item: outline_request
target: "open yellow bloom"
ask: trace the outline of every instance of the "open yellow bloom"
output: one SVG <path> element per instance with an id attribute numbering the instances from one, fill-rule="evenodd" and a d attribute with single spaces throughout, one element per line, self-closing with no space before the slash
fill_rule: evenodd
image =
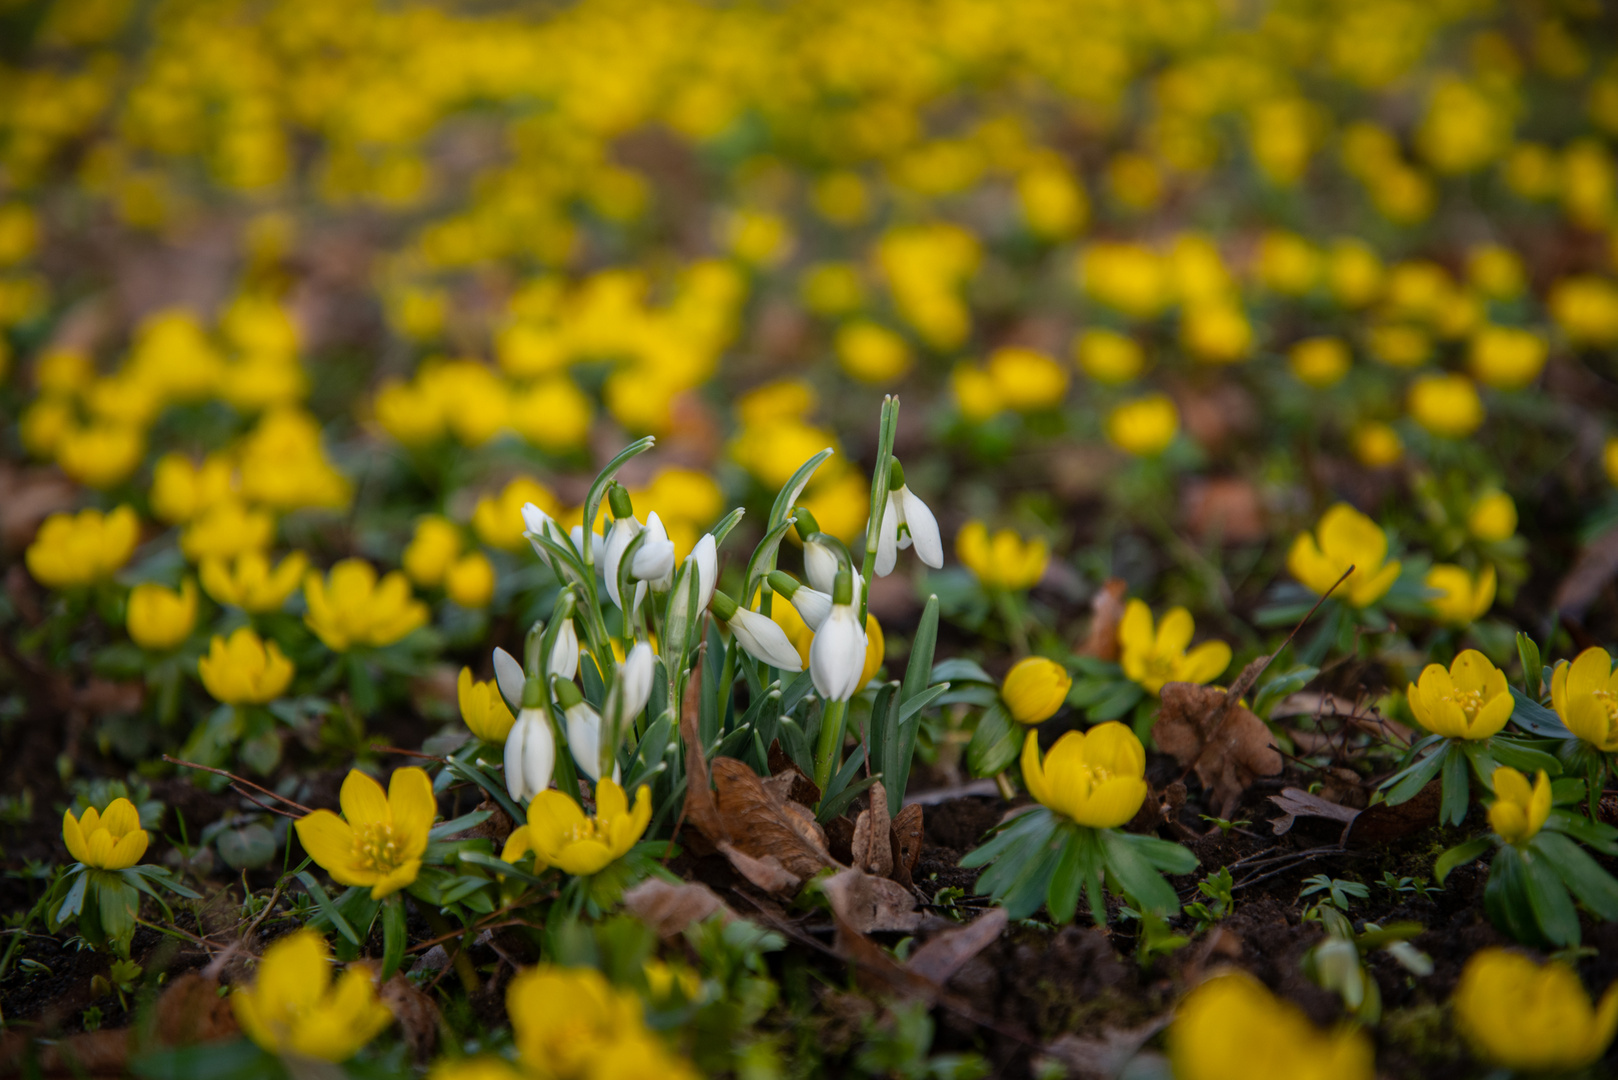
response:
<path id="1" fill-rule="evenodd" d="M 1603 752 L 1618 751 L 1618 674 L 1613 671 L 1612 658 L 1604 648 L 1585 649 L 1570 665 L 1567 661 L 1560 661 L 1554 669 L 1551 682 L 1552 704 L 1565 725 L 1577 736 Z"/>
<path id="2" fill-rule="evenodd" d="M 1091 378 L 1108 385 L 1122 385 L 1138 377 L 1145 367 L 1145 356 L 1141 345 L 1134 339 L 1111 329 L 1093 328 L 1076 335 L 1072 344 L 1074 357 L 1081 369 Z"/>
<path id="3" fill-rule="evenodd" d="M 1375 1074 L 1373 1044 L 1359 1028 L 1345 1025 L 1329 1032 L 1318 1029 L 1299 1008 L 1274 996 L 1260 981 L 1243 972 L 1235 971 L 1215 976 L 1197 987 L 1180 1003 L 1168 1035 L 1169 1053 L 1176 1080 L 1371 1080 Z"/>
<path id="4" fill-rule="evenodd" d="M 1221 641 L 1206 642 L 1187 652 L 1194 630 L 1193 618 L 1184 607 L 1176 607 L 1167 612 L 1154 632 L 1152 615 L 1147 605 L 1139 599 L 1129 601 L 1119 627 L 1120 662 L 1127 677 L 1155 695 L 1168 682 L 1207 683 L 1222 673 L 1229 665 L 1232 654 L 1229 645 Z"/>
<path id="5" fill-rule="evenodd" d="M 1467 520 L 1468 531 L 1477 539 L 1487 542 L 1495 542 L 1507 539 L 1515 534 L 1518 522 L 1517 510 L 1510 495 L 1502 491 L 1492 491 L 1479 496 L 1469 510 Z"/>
<path id="6" fill-rule="evenodd" d="M 207 558 L 202 561 L 199 574 L 204 589 L 210 597 L 220 604 L 239 608 L 249 613 L 256 614 L 278 611 L 301 582 L 307 568 L 307 557 L 301 552 L 294 551 L 283 558 L 272 570 L 269 558 L 262 550 L 248 550 L 232 558 Z"/>
<path id="7" fill-rule="evenodd" d="M 1493 772 L 1492 783 L 1496 798 L 1489 808 L 1489 821 L 1494 832 L 1509 843 L 1516 845 L 1525 844 L 1540 831 L 1548 817 L 1552 806 L 1552 792 L 1547 772 L 1542 769 L 1538 771 L 1532 788 L 1524 774 L 1514 768 L 1501 766 Z"/>
<path id="8" fill-rule="evenodd" d="M 1514 703 L 1505 675 L 1480 652 L 1468 649 L 1460 653 L 1447 670 L 1440 664 L 1430 664 L 1423 670 L 1418 682 L 1407 686 L 1407 696 L 1412 712 L 1419 723 L 1430 732 L 1452 738 L 1471 740 L 1487 739 L 1503 729 L 1513 712 Z"/>
<path id="9" fill-rule="evenodd" d="M 562 504 L 548 487 L 529 477 L 520 476 L 513 479 L 496 495 L 481 496 L 474 508 L 471 524 L 480 541 L 491 546 L 510 551 L 525 550 L 527 543 L 523 536 L 525 526 L 522 510 L 524 504 L 532 502 L 552 518 L 561 518 L 563 511 Z"/>
<path id="10" fill-rule="evenodd" d="M 1021 590 L 1031 588 L 1041 580 L 1049 561 L 1049 546 L 1043 539 L 1025 540 L 1011 529 L 1002 529 L 991 537 L 984 522 L 973 520 L 962 527 L 956 538 L 956 555 L 986 589 Z"/>
<path id="11" fill-rule="evenodd" d="M 1320 336 L 1302 340 L 1293 345 L 1288 354 L 1290 368 L 1294 376 L 1308 386 L 1323 389 L 1334 385 L 1347 375 L 1352 365 L 1352 359 L 1348 346 L 1341 338 Z"/>
<path id="12" fill-rule="evenodd" d="M 1399 561 L 1387 561 L 1387 536 L 1371 519 L 1346 503 L 1338 503 L 1325 512 L 1314 532 L 1300 532 L 1290 549 L 1287 562 L 1289 572 L 1301 583 L 1318 594 L 1324 594 L 1352 564 L 1354 570 L 1333 595 L 1356 607 L 1367 606 L 1383 596 L 1397 579 L 1401 566 Z"/>
<path id="13" fill-rule="evenodd" d="M 1018 662 L 1006 675 L 1001 688 L 1001 697 L 1013 718 L 1020 723 L 1027 725 L 1038 724 L 1052 716 L 1063 704 L 1071 687 L 1071 677 L 1062 665 L 1043 657 L 1028 657 Z"/>
<path id="14" fill-rule="evenodd" d="M 1404 451 L 1403 442 L 1396 430 L 1386 423 L 1372 421 L 1358 425 L 1352 433 L 1352 447 L 1356 459 L 1368 468 L 1386 468 L 1396 464 L 1402 459 Z"/>
<path id="15" fill-rule="evenodd" d="M 75 818 L 71 810 L 64 811 L 62 826 L 63 840 L 71 855 L 86 866 L 106 870 L 122 870 L 137 864 L 147 849 L 149 834 L 141 828 L 138 812 L 128 798 L 117 798 L 110 803 L 104 813 L 99 813 L 93 806 L 86 809 L 81 818 Z"/>
<path id="16" fill-rule="evenodd" d="M 173 524 L 188 522 L 208 508 L 231 497 L 235 483 L 234 470 L 229 460 L 221 454 L 211 455 L 199 464 L 194 464 L 190 458 L 180 453 L 168 453 L 154 465 L 150 497 L 152 512 L 160 520 Z"/>
<path id="17" fill-rule="evenodd" d="M 228 640 L 217 635 L 211 638 L 209 654 L 199 659 L 199 673 L 206 689 L 215 699 L 227 704 L 264 704 L 280 696 L 289 684 L 295 671 L 294 666 L 273 640 L 266 642 L 250 627 L 244 626 L 234 631 Z"/>
<path id="18" fill-rule="evenodd" d="M 1478 429 L 1485 417 L 1485 408 L 1474 383 L 1464 376 L 1456 374 L 1422 375 L 1412 384 L 1407 401 L 1411 416 L 1423 427 L 1435 435 L 1452 438 L 1464 438 Z"/>
<path id="19" fill-rule="evenodd" d="M 132 507 L 121 506 L 105 515 L 99 510 L 87 509 L 76 514 L 56 513 L 45 520 L 25 554 L 26 565 L 33 577 L 43 585 L 56 589 L 86 585 L 109 578 L 129 560 L 139 536 L 139 521 Z"/>
<path id="20" fill-rule="evenodd" d="M 865 686 L 880 668 L 885 657 L 885 637 L 879 623 L 873 614 L 867 612 L 865 627 L 867 642 L 865 659 L 860 680 L 860 686 Z"/>
<path id="21" fill-rule="evenodd" d="M 522 1080 L 521 1075 L 514 1066 L 503 1059 L 489 1055 L 479 1055 L 472 1057 L 439 1059 L 428 1072 L 426 1080 Z"/>
<path id="22" fill-rule="evenodd" d="M 536 1075 L 551 1080 L 582 1080 L 595 1075 L 596 1059 L 610 1044 L 645 1032 L 641 1001 L 633 992 L 613 986 L 599 971 L 591 968 L 562 968 L 544 965 L 523 970 L 512 980 L 507 992 L 507 1009 L 521 1062 Z"/>
<path id="23" fill-rule="evenodd" d="M 428 622 L 428 611 L 425 604 L 413 598 L 408 580 L 401 571 L 390 572 L 378 581 L 375 570 L 366 561 L 351 558 L 336 563 L 325 580 L 316 572 L 305 579 L 305 595 L 309 610 L 304 621 L 328 647 L 341 653 L 355 646 L 383 647 L 397 641 Z"/>
<path id="24" fill-rule="evenodd" d="M 1466 627 L 1482 617 L 1493 606 L 1497 585 L 1496 572 L 1492 564 L 1486 564 L 1475 577 L 1461 566 L 1450 564 L 1438 564 L 1431 567 L 1424 580 L 1426 587 L 1441 593 L 1428 601 L 1440 621 L 1455 627 Z"/>
<path id="25" fill-rule="evenodd" d="M 513 831 L 500 857 L 510 863 L 533 851 L 539 864 L 555 867 L 575 876 L 591 876 L 628 852 L 645 832 L 651 816 L 650 789 L 645 785 L 639 786 L 632 811 L 622 787 L 606 777 L 595 786 L 596 817 L 587 819 L 577 802 L 553 788 L 537 794 L 528 808 L 528 823 Z"/>
<path id="26" fill-rule="evenodd" d="M 350 1058 L 393 1021 L 393 1014 L 378 998 L 371 974 L 363 967 L 348 967 L 333 985 L 330 950 L 321 935 L 305 927 L 274 942 L 263 954 L 253 985 L 232 994 L 232 1006 L 243 1031 L 260 1047 L 274 1054 L 339 1063 Z"/>
<path id="27" fill-rule="evenodd" d="M 458 703 L 463 720 L 474 735 L 488 743 L 503 744 L 516 720 L 501 696 L 495 682 L 475 681 L 469 668 L 462 667 L 458 679 Z"/>
<path id="28" fill-rule="evenodd" d="M 1563 963 L 1553 960 L 1542 964 L 1516 951 L 1486 947 L 1470 957 L 1452 998 L 1457 1023 L 1480 1057 L 1498 1066 L 1530 1073 L 1574 1071 L 1591 1065 L 1603 1055 L 1618 1031 L 1618 984 L 1610 986 L 1594 1008 L 1577 974 Z"/>
<path id="29" fill-rule="evenodd" d="M 294 823 L 301 843 L 310 857 L 341 885 L 371 887 L 373 899 L 381 899 L 415 882 L 437 808 L 431 780 L 421 768 L 408 767 L 394 770 L 386 794 L 378 782 L 359 770 L 351 770 L 339 791 L 342 818 L 328 810 L 316 810 Z"/>
<path id="30" fill-rule="evenodd" d="M 1105 424 L 1106 437 L 1114 445 L 1130 454 L 1141 457 L 1153 457 L 1163 452 L 1172 442 L 1179 428 L 1179 414 L 1174 402 L 1165 394 L 1155 393 L 1117 405 L 1107 416 Z"/>
<path id="31" fill-rule="evenodd" d="M 217 503 L 201 512 L 190 522 L 182 533 L 180 542 L 182 551 L 188 559 L 198 562 L 211 558 L 228 559 L 249 551 L 261 550 L 270 546 L 275 534 L 275 517 L 266 510 L 250 508 L 238 500 L 231 498 Z"/>
<path id="32" fill-rule="evenodd" d="M 1144 779 L 1145 755 L 1141 742 L 1128 727 L 1113 720 L 1096 726 L 1087 732 L 1070 731 L 1061 737 L 1041 763 L 1036 729 L 1027 733 L 1021 760 L 1024 781 L 1031 795 L 1041 804 L 1083 826 L 1094 828 L 1114 828 L 1131 821 L 1147 795 L 1147 785 Z"/>
<path id="33" fill-rule="evenodd" d="M 170 650 L 183 642 L 195 626 L 197 610 L 197 592 L 195 583 L 188 577 L 177 592 L 155 583 L 141 584 L 131 591 L 127 607 L 126 626 L 132 640 L 143 648 L 158 651 Z"/>
<path id="34" fill-rule="evenodd" d="M 451 601 L 462 607 L 470 609 L 480 609 L 488 606 L 493 596 L 496 583 L 495 569 L 490 559 L 481 551 L 473 551 L 455 561 L 448 569 L 444 576 L 445 593 Z"/>
<path id="35" fill-rule="evenodd" d="M 126 479 L 141 462 L 146 448 L 144 431 L 122 423 L 95 423 L 81 428 L 71 428 L 62 436 L 56 447 L 56 462 L 65 474 L 77 482 L 99 490 L 111 488 Z"/>
<path id="36" fill-rule="evenodd" d="M 1026 347 L 1008 346 L 996 350 L 988 359 L 985 370 L 994 388 L 996 399 L 1002 406 L 1023 413 L 1044 411 L 1058 407 L 1065 398 L 1069 382 L 1067 370 L 1053 357 Z"/>
<path id="37" fill-rule="evenodd" d="M 463 541 L 460 528 L 448 519 L 437 515 L 427 515 L 418 522 L 412 538 L 404 550 L 401 561 L 403 568 L 413 582 L 421 587 L 432 587 L 440 584 L 449 568 L 461 551 Z"/>

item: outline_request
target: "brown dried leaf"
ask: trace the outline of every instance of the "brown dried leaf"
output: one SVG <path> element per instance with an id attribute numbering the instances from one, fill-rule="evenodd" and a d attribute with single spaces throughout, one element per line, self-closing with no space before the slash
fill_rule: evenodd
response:
<path id="1" fill-rule="evenodd" d="M 175 979 L 158 999 L 154 1009 L 156 1020 L 154 1035 L 161 1045 L 173 1047 L 233 1038 L 240 1032 L 230 1000 L 219 995 L 219 983 L 196 972 L 188 972 Z"/>
<path id="2" fill-rule="evenodd" d="M 1107 661 L 1116 661 L 1119 656 L 1118 631 L 1126 606 L 1127 583 L 1118 577 L 1107 580 L 1092 600 L 1092 621 L 1087 636 L 1077 649 L 1077 653 Z"/>
<path id="3" fill-rule="evenodd" d="M 1280 795 L 1270 796 L 1270 801 L 1282 809 L 1285 815 L 1273 823 L 1272 830 L 1275 835 L 1283 835 L 1291 829 L 1297 817 L 1315 817 L 1342 822 L 1345 826 L 1344 837 L 1360 811 L 1329 801 L 1302 789 L 1289 787 L 1283 789 Z"/>
<path id="4" fill-rule="evenodd" d="M 803 879 L 786 870 L 773 854 L 757 858 L 739 850 L 731 843 L 722 841 L 715 846 L 729 861 L 733 867 L 754 885 L 770 893 L 788 893 L 796 891 Z"/>
<path id="5" fill-rule="evenodd" d="M 720 757 L 712 763 L 719 826 L 724 835 L 709 834 L 716 842 L 726 838 L 742 853 L 760 860 L 772 855 L 781 866 L 801 880 L 836 864 L 827 850 L 825 837 L 809 811 L 800 804 L 779 798 L 767 789 L 751 768 L 741 761 Z"/>
<path id="6" fill-rule="evenodd" d="M 418 989 L 403 972 L 397 972 L 379 988 L 379 999 L 395 1016 L 403 1041 L 411 1050 L 417 1062 L 421 1064 L 430 1058 L 436 1045 L 440 1023 L 439 1011 L 431 998 Z"/>
<path id="7" fill-rule="evenodd" d="M 710 782 L 709 770 L 698 730 L 698 712 L 695 702 L 688 700 L 682 706 L 680 725 L 686 752 L 687 785 L 683 812 L 684 818 L 711 840 L 716 842 L 730 838 L 719 812 Z M 697 685 L 701 660 L 693 671 L 691 685 Z"/>
<path id="8" fill-rule="evenodd" d="M 704 921 L 716 913 L 721 913 L 726 923 L 737 916 L 708 886 L 694 882 L 672 883 L 656 877 L 649 877 L 623 894 L 625 909 L 656 930 L 661 937 L 670 938 L 678 935 L 691 925 Z"/>
<path id="9" fill-rule="evenodd" d="M 908 884 L 921 855 L 924 832 L 924 812 L 921 804 L 912 804 L 902 808 L 898 816 L 894 818 L 891 827 L 894 850 L 895 878 L 902 884 Z"/>
<path id="10" fill-rule="evenodd" d="M 1194 766 L 1199 779 L 1207 787 L 1221 817 L 1227 817 L 1234 809 L 1244 791 L 1259 776 L 1272 776 L 1281 773 L 1284 760 L 1272 744 L 1272 736 L 1264 722 L 1246 708 L 1228 701 L 1225 690 L 1188 683 L 1170 682 L 1161 689 L 1161 711 L 1152 731 L 1160 749 L 1173 755 L 1182 768 Z"/>
<path id="11" fill-rule="evenodd" d="M 1434 779 L 1409 800 L 1396 806 L 1380 803 L 1360 812 L 1350 824 L 1344 841 L 1348 846 L 1359 848 L 1384 843 L 1407 836 L 1438 823 L 1442 800 L 1442 783 Z"/>
<path id="12" fill-rule="evenodd" d="M 995 908 L 966 926 L 948 929 L 932 937 L 912 954 L 905 966 L 910 972 L 941 986 L 972 958 L 997 939 L 1007 924 L 1008 916 L 1004 908 Z"/>
<path id="13" fill-rule="evenodd" d="M 872 876 L 854 868 L 846 868 L 823 881 L 820 886 L 827 896 L 838 921 L 859 935 L 877 932 L 911 932 L 922 922 L 922 914 L 915 910 L 916 899 L 910 892 L 891 880 Z"/>
<path id="14" fill-rule="evenodd" d="M 881 782 L 877 781 L 871 785 L 869 807 L 858 815 L 851 845 L 852 864 L 865 872 L 891 878 L 894 867 L 893 850 L 886 792 Z"/>
<path id="15" fill-rule="evenodd" d="M 1108 1080 L 1119 1075 L 1151 1038 L 1167 1027 L 1173 1016 L 1167 1013 L 1135 1029 L 1106 1028 L 1100 1038 L 1084 1038 L 1072 1033 L 1061 1035 L 1047 1047 L 1047 1054 L 1067 1069 L 1069 1076 L 1092 1080 Z"/>

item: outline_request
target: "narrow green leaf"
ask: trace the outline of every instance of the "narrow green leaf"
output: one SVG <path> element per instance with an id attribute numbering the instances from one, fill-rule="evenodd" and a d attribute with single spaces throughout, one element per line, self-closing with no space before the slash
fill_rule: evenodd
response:
<path id="1" fill-rule="evenodd" d="M 1618 882 L 1581 848 L 1566 836 L 1556 832 L 1542 831 L 1533 838 L 1529 845 L 1545 857 L 1560 879 L 1580 902 L 1604 920 L 1618 919 Z"/>
<path id="2" fill-rule="evenodd" d="M 596 478 L 589 489 L 584 503 L 582 520 L 587 541 L 584 545 L 583 560 L 585 566 L 593 566 L 593 545 L 588 540 L 588 534 L 593 530 L 599 508 L 608 486 L 622 466 L 634 457 L 653 448 L 655 441 L 654 436 L 646 436 L 627 446 L 606 465 Z"/>
<path id="3" fill-rule="evenodd" d="M 938 633 L 939 603 L 937 594 L 929 596 L 917 626 L 906 668 L 900 700 L 905 704 L 920 695 L 929 685 Z"/>
<path id="4" fill-rule="evenodd" d="M 816 454 L 800 466 L 779 492 L 773 504 L 768 521 L 769 528 L 772 532 L 785 522 L 815 472 L 824 461 L 835 453 L 834 449 L 826 448 Z"/>
<path id="5" fill-rule="evenodd" d="M 1527 897 L 1539 928 L 1552 943 L 1564 947 L 1576 945 L 1580 942 L 1580 928 L 1576 910 L 1566 888 L 1547 857 L 1531 849 L 1521 853 Z"/>
<path id="6" fill-rule="evenodd" d="M 1470 789 L 1468 780 L 1466 755 L 1452 745 L 1443 752 L 1442 800 L 1440 820 L 1458 826 L 1465 818 L 1470 805 Z"/>
<path id="7" fill-rule="evenodd" d="M 384 957 L 380 981 L 385 982 L 396 972 L 403 958 L 407 940 L 406 914 L 402 894 L 394 893 L 383 902 Z"/>
<path id="8" fill-rule="evenodd" d="M 354 929 L 337 908 L 318 881 L 307 871 L 302 871 L 294 875 L 314 900 L 320 912 L 347 941 L 357 947 L 362 945 L 361 939 Z"/>
<path id="9" fill-rule="evenodd" d="M 1483 855 L 1494 844 L 1490 836 L 1483 836 L 1445 850 L 1435 862 L 1434 873 L 1436 882 L 1441 886 L 1451 871 L 1458 867 L 1473 862 Z"/>
<path id="10" fill-rule="evenodd" d="M 1541 654 L 1537 644 L 1526 633 L 1519 631 L 1516 636 L 1516 644 L 1522 666 L 1525 689 L 1529 697 L 1537 699 L 1540 694 L 1540 674 L 1542 665 Z"/>

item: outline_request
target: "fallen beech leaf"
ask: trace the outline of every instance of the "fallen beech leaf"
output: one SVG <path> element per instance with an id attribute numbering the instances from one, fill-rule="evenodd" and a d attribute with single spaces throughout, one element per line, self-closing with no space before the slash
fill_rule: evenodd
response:
<path id="1" fill-rule="evenodd" d="M 1280 795 L 1270 796 L 1270 801 L 1282 809 L 1285 815 L 1273 823 L 1272 830 L 1275 835 L 1283 835 L 1291 829 L 1297 817 L 1319 817 L 1344 823 L 1344 837 L 1361 811 L 1328 801 L 1303 789 L 1289 787 L 1283 789 Z"/>
<path id="2" fill-rule="evenodd" d="M 1434 779 L 1409 800 L 1396 806 L 1380 803 L 1361 811 L 1350 824 L 1345 840 L 1348 846 L 1358 848 L 1386 842 L 1404 837 L 1438 823 L 1442 800 L 1442 783 Z"/>
<path id="3" fill-rule="evenodd" d="M 1223 477 L 1194 483 L 1186 488 L 1182 502 L 1183 514 L 1188 531 L 1199 541 L 1208 542 L 1216 540 L 1225 544 L 1243 544 L 1263 540 L 1267 535 L 1263 502 L 1256 487 L 1248 480 L 1236 477 Z"/>
<path id="4" fill-rule="evenodd" d="M 1067 1069 L 1068 1075 L 1093 1080 L 1108 1080 L 1119 1075 L 1147 1042 L 1169 1024 L 1173 1014 L 1167 1013 L 1137 1028 L 1129 1029 L 1107 1028 L 1099 1039 L 1087 1039 L 1071 1033 L 1060 1036 L 1047 1047 L 1046 1053 Z"/>
<path id="5" fill-rule="evenodd" d="M 716 841 L 727 838 L 740 852 L 761 859 L 771 855 L 789 872 L 802 880 L 836 864 L 827 850 L 825 837 L 810 811 L 796 802 L 779 799 L 768 790 L 749 766 L 738 760 L 720 757 L 712 763 L 718 814 L 725 835 L 710 837 Z"/>
<path id="6" fill-rule="evenodd" d="M 716 894 L 702 883 L 690 882 L 673 883 L 654 877 L 649 877 L 623 894 L 625 908 L 657 931 L 660 937 L 670 938 L 678 935 L 691 925 L 704 921 L 717 912 L 728 922 L 737 916 Z"/>
<path id="7" fill-rule="evenodd" d="M 155 1037 L 163 1046 L 180 1046 L 233 1038 L 240 1032 L 230 1000 L 219 995 L 219 983 L 196 972 L 188 972 L 173 980 L 157 1001 L 154 1010 L 156 1018 Z"/>
<path id="8" fill-rule="evenodd" d="M 698 731 L 698 711 L 694 702 L 687 700 L 682 708 L 680 723 L 682 738 L 686 751 L 687 784 L 683 815 L 696 829 L 715 842 L 729 838 L 720 817 L 711 784 L 707 762 Z M 693 669 L 692 684 L 697 682 L 701 659 Z"/>
<path id="9" fill-rule="evenodd" d="M 795 892 L 803 879 L 784 868 L 779 859 L 772 855 L 756 858 L 741 851 L 729 842 L 721 841 L 715 846 L 729 861 L 735 869 L 754 885 L 768 892 L 777 893 Z"/>
<path id="10" fill-rule="evenodd" d="M 893 847 L 894 877 L 900 884 L 908 886 L 912 883 L 912 875 L 920 857 L 924 833 L 924 813 L 921 804 L 912 804 L 901 809 L 899 815 L 893 819 L 890 829 Z"/>
<path id="11" fill-rule="evenodd" d="M 870 875 L 854 868 L 846 868 L 821 882 L 820 886 L 827 896 L 838 919 L 858 934 L 877 932 L 911 932 L 920 925 L 923 915 L 915 910 L 916 899 L 910 892 L 891 880 Z"/>
<path id="12" fill-rule="evenodd" d="M 394 1014 L 404 1043 L 409 1047 L 418 1063 L 423 1063 L 430 1058 L 437 1042 L 440 1020 L 440 1014 L 433 1000 L 414 985 L 403 972 L 397 972 L 379 988 L 380 1001 Z"/>
<path id="13" fill-rule="evenodd" d="M 871 784 L 869 806 L 857 816 L 851 846 L 852 864 L 857 868 L 882 877 L 891 877 L 894 869 L 893 847 L 886 791 L 880 780 Z"/>
<path id="14" fill-rule="evenodd" d="M 1243 705 L 1227 703 L 1225 690 L 1181 682 L 1166 683 L 1161 692 L 1162 709 L 1152 731 L 1160 749 L 1174 756 L 1181 768 L 1194 767 L 1201 782 L 1207 787 L 1221 817 L 1229 817 L 1244 791 L 1259 776 L 1279 775 L 1284 760 L 1272 744 L 1272 736 L 1265 723 Z"/>
<path id="15" fill-rule="evenodd" d="M 1117 661 L 1119 654 L 1118 629 L 1125 610 L 1124 600 L 1127 593 L 1127 583 L 1121 578 L 1110 578 L 1092 598 L 1092 620 L 1086 637 L 1076 650 L 1080 654 L 1107 661 Z"/>
<path id="16" fill-rule="evenodd" d="M 1004 908 L 994 908 L 971 923 L 964 926 L 947 929 L 929 939 L 911 955 L 905 966 L 910 972 L 941 986 L 973 957 L 997 939 L 1007 924 L 1008 916 Z"/>

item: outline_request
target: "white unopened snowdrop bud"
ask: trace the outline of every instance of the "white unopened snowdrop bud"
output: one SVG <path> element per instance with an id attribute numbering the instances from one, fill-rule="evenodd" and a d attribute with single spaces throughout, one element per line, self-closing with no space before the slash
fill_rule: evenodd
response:
<path id="1" fill-rule="evenodd" d="M 578 768 L 593 781 L 599 781 L 602 770 L 602 717 L 585 699 L 572 681 L 557 679 L 553 682 L 557 701 L 562 709 L 569 749 Z M 618 779 L 621 772 L 615 761 L 613 770 L 614 780 Z"/>
<path id="2" fill-rule="evenodd" d="M 864 629 L 860 624 L 858 613 L 849 601 L 852 594 L 850 575 L 845 570 L 836 581 L 831 610 L 812 640 L 810 650 L 810 670 L 816 690 L 828 701 L 846 701 L 860 691 L 868 641 Z"/>
<path id="3" fill-rule="evenodd" d="M 675 563 L 675 549 L 658 514 L 654 511 L 650 514 L 644 529 L 646 536 L 641 542 L 633 557 L 631 573 L 637 580 L 646 582 L 654 591 L 667 592 L 672 582 L 672 576 Z"/>
<path id="4" fill-rule="evenodd" d="M 599 532 L 590 532 L 591 548 L 590 558 L 593 564 L 599 565 L 603 559 L 605 540 Z M 584 555 L 584 529 L 582 525 L 573 527 L 569 534 L 574 549 L 580 553 L 581 559 Z"/>
<path id="5" fill-rule="evenodd" d="M 817 538 L 824 534 L 811 534 L 811 538 L 806 540 L 804 546 L 804 559 L 805 575 L 812 588 L 830 595 L 838 571 L 841 567 L 841 562 L 835 548 Z"/>
<path id="6" fill-rule="evenodd" d="M 520 710 L 526 677 L 521 664 L 514 656 L 502 648 L 497 647 L 493 654 L 493 664 L 497 684 L 501 694 L 511 709 L 515 711 Z"/>
<path id="7" fill-rule="evenodd" d="M 555 742 L 550 726 L 542 710 L 535 706 L 522 708 L 507 738 L 504 755 L 505 777 L 508 792 L 515 802 L 526 803 L 550 785 L 555 762 Z"/>
<path id="8" fill-rule="evenodd" d="M 643 527 L 634 517 L 614 518 L 605 540 L 602 563 L 602 572 L 607 593 L 612 602 L 621 609 L 623 605 L 618 586 L 619 570 L 624 554 L 630 543 Z"/>
<path id="9" fill-rule="evenodd" d="M 694 619 L 707 609 L 717 583 L 717 545 L 713 534 L 705 534 L 697 543 L 674 578 L 668 603 L 665 639 L 673 650 L 683 649 L 685 639 Z M 692 610 L 693 599 L 690 592 L 693 582 L 696 586 L 695 611 Z"/>
<path id="10" fill-rule="evenodd" d="M 928 566 L 938 568 L 943 566 L 943 546 L 936 518 L 924 502 L 905 486 L 902 466 L 896 459 L 891 466 L 890 484 L 879 529 L 877 553 L 874 568 L 877 576 L 886 576 L 895 568 L 898 551 L 914 546 L 918 557 Z"/>
<path id="11" fill-rule="evenodd" d="M 620 721 L 634 717 L 644 710 L 650 697 L 654 672 L 654 654 L 650 644 L 640 640 L 631 648 L 624 661 L 617 668 L 615 687 L 618 694 L 617 708 Z"/>
<path id="12" fill-rule="evenodd" d="M 768 578 L 771 587 L 776 593 L 789 600 L 812 631 L 818 631 L 831 611 L 832 597 L 828 594 L 798 583 L 783 571 L 772 571 Z"/>
<path id="13" fill-rule="evenodd" d="M 566 619 L 560 627 L 548 661 L 548 673 L 569 680 L 573 679 L 578 669 L 580 653 L 580 647 L 575 625 L 572 619 Z"/>
<path id="14" fill-rule="evenodd" d="M 728 624 L 737 644 L 750 655 L 768 665 L 787 671 L 797 672 L 802 670 L 801 658 L 781 627 L 772 618 L 741 607 L 723 592 L 715 592 L 711 606 L 714 615 Z"/>

